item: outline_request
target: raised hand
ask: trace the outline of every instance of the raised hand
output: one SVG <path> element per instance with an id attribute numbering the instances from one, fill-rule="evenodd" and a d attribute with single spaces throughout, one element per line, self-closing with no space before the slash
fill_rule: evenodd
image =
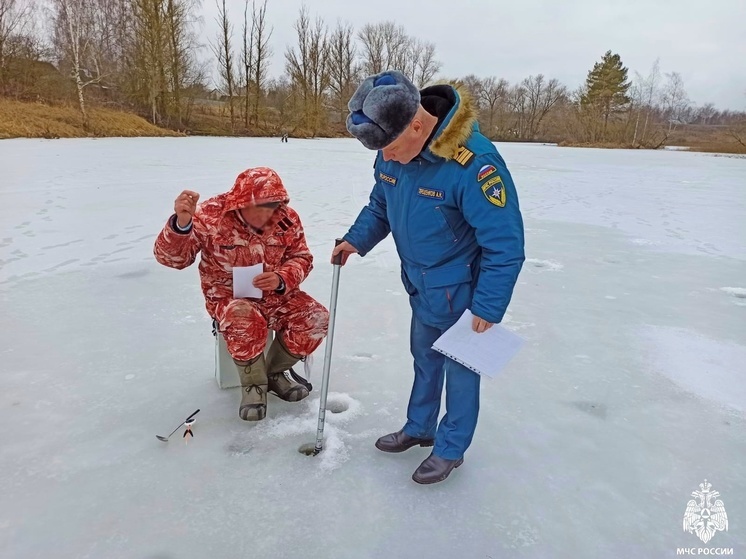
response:
<path id="1" fill-rule="evenodd" d="M 174 203 L 174 210 L 177 216 L 177 224 L 183 228 L 187 227 L 191 221 L 195 212 L 200 195 L 196 192 L 187 190 L 184 190 L 176 199 Z"/>

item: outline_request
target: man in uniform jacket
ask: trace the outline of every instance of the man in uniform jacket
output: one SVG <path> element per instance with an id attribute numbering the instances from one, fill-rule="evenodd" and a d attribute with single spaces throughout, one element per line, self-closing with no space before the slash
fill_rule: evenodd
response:
<path id="1" fill-rule="evenodd" d="M 443 481 L 461 463 L 474 434 L 478 418 L 480 375 L 430 348 L 435 340 L 469 308 L 474 315 L 472 327 L 479 334 L 503 319 L 525 258 L 523 225 L 515 186 L 504 161 L 492 143 L 478 131 L 475 107 L 466 91 L 450 85 L 438 85 L 419 90 L 401 73 L 394 70 L 367 77 L 350 100 L 347 130 L 367 148 L 378 151 L 374 167 L 374 185 L 369 201 L 332 255 L 343 253 L 343 263 L 352 252 L 364 256 L 391 232 L 401 261 L 401 278 L 412 306 L 411 351 L 414 358 L 414 380 L 403 429 L 379 438 L 375 447 L 385 452 L 401 452 L 418 445 L 434 447 L 431 454 L 412 475 L 415 482 L 427 484 Z M 438 424 L 442 389 L 446 387 L 446 413 Z"/>

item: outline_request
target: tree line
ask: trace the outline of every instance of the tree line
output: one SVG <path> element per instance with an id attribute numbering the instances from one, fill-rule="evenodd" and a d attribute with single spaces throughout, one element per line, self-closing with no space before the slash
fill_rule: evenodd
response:
<path id="1" fill-rule="evenodd" d="M 367 24 L 357 30 L 341 20 L 332 26 L 302 6 L 294 23 L 294 41 L 283 50 L 284 73 L 270 77 L 270 65 L 276 53 L 272 44 L 273 28 L 268 18 L 268 1 L 245 0 L 241 14 L 229 13 L 225 0 L 216 0 L 218 32 L 204 45 L 200 43 L 200 0 L 49 0 L 42 6 L 34 0 L 0 0 L 0 95 L 26 100 L 75 102 L 86 126 L 89 104 L 110 105 L 141 114 L 156 125 L 182 130 L 198 130 L 207 126 L 217 134 L 274 134 L 284 130 L 294 135 L 315 136 L 343 133 L 348 99 L 365 76 L 393 67 L 406 73 L 419 88 L 438 81 L 457 82 L 470 93 L 477 107 L 482 131 L 494 140 L 549 141 L 576 144 L 660 147 L 685 126 L 719 128 L 746 148 L 745 113 L 717 109 L 710 103 L 697 107 L 690 102 L 680 73 L 663 73 L 657 60 L 646 74 L 630 73 L 618 53 L 606 52 L 588 72 L 585 83 L 574 90 L 540 73 L 513 84 L 497 76 L 442 76 L 435 44 L 410 36 L 403 26 L 390 21 Z"/>

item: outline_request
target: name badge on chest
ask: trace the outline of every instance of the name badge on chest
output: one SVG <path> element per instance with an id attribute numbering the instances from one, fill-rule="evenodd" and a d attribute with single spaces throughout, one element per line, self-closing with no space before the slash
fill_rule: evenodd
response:
<path id="1" fill-rule="evenodd" d="M 418 187 L 418 195 L 427 198 L 438 200 L 444 200 L 445 196 L 444 191 L 440 190 L 423 187 Z"/>

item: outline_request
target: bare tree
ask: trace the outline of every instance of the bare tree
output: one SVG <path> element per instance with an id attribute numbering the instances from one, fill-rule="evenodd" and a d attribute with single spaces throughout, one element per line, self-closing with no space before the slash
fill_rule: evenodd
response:
<path id="1" fill-rule="evenodd" d="M 257 127 L 259 123 L 259 109 L 262 96 L 267 80 L 268 67 L 272 53 L 269 43 L 273 30 L 267 27 L 266 11 L 267 7 L 267 0 L 257 9 L 256 3 L 252 0 L 251 23 L 249 27 L 248 14 L 249 2 L 245 0 L 245 4 L 242 34 L 243 41 L 241 55 L 243 85 L 245 89 L 245 125 L 247 129 L 252 120 Z"/>
<path id="2" fill-rule="evenodd" d="M 440 61 L 436 60 L 435 55 L 435 47 L 434 43 L 427 42 L 423 43 L 416 41 L 420 45 L 419 54 L 415 59 L 415 70 L 414 81 L 417 86 L 422 88 L 429 84 L 440 70 L 442 65 Z"/>
<path id="3" fill-rule="evenodd" d="M 21 96 L 25 95 L 38 87 L 33 75 L 33 68 L 19 61 L 24 60 L 37 60 L 47 54 L 47 49 L 38 31 L 34 15 L 36 7 L 32 0 L 0 0 L 0 94 Z"/>
<path id="4" fill-rule="evenodd" d="M 79 106 L 83 120 L 83 127 L 87 130 L 90 124 L 84 93 L 85 88 L 91 84 L 100 82 L 102 77 L 92 42 L 96 32 L 94 22 L 94 5 L 92 0 L 54 0 L 55 18 L 57 32 L 56 41 L 58 46 L 71 65 L 71 75 L 76 87 Z"/>
<path id="5" fill-rule="evenodd" d="M 267 105 L 273 109 L 277 117 L 277 123 L 282 130 L 291 125 L 293 106 L 293 95 L 292 86 L 287 76 L 282 76 L 281 78 L 268 80 L 266 90 Z"/>
<path id="6" fill-rule="evenodd" d="M 487 128 L 487 134 L 490 138 L 495 136 L 496 126 L 502 135 L 506 135 L 503 129 L 503 120 L 502 116 L 507 112 L 510 86 L 507 80 L 494 77 L 490 77 L 482 80 L 479 96 L 487 112 L 488 127 Z"/>
<path id="7" fill-rule="evenodd" d="M 431 82 L 441 67 L 441 63 L 435 59 L 435 44 L 424 42 L 409 36 L 402 25 L 398 25 L 392 21 L 385 21 L 375 24 L 367 24 L 359 31 L 358 36 L 361 46 L 362 71 L 367 75 L 379 73 L 385 70 L 394 69 L 399 70 L 411 79 L 418 87 L 423 87 Z"/>
<path id="8" fill-rule="evenodd" d="M 388 21 L 379 24 L 383 38 L 386 50 L 385 69 L 397 69 L 401 71 L 405 74 L 411 74 L 409 66 L 414 66 L 413 61 L 409 58 L 410 48 L 410 40 L 403 26 L 397 25 L 392 21 Z"/>
<path id="9" fill-rule="evenodd" d="M 526 87 L 521 84 L 511 88 L 508 93 L 508 104 L 515 120 L 514 124 L 509 130 L 514 135 L 520 138 L 526 138 L 528 108 L 529 102 L 528 93 Z"/>
<path id="10" fill-rule="evenodd" d="M 407 61 L 402 67 L 396 68 L 400 70 L 416 85 L 418 84 L 417 76 L 418 64 L 424 50 L 424 43 L 418 39 L 410 38 L 407 44 Z"/>
<path id="11" fill-rule="evenodd" d="M 641 116 L 644 109 L 644 97 L 645 93 L 644 86 L 644 78 L 637 72 L 635 72 L 635 77 L 630 88 L 630 114 L 636 114 L 632 145 L 637 147 L 637 141 Z"/>
<path id="12" fill-rule="evenodd" d="M 137 98 L 148 104 L 151 115 L 151 121 L 155 124 L 161 124 L 161 118 L 167 114 L 167 106 L 165 101 L 166 83 L 166 73 L 165 54 L 168 47 L 168 41 L 165 32 L 164 9 L 161 0 L 134 0 L 132 5 L 133 13 L 133 26 L 134 30 L 131 48 L 129 54 L 131 58 L 131 87 Z"/>
<path id="13" fill-rule="evenodd" d="M 728 132 L 730 136 L 734 138 L 740 145 L 742 149 L 746 149 L 746 118 L 744 118 L 741 123 L 731 127 Z"/>
<path id="14" fill-rule="evenodd" d="M 185 91 L 204 81 L 205 71 L 195 59 L 198 46 L 193 24 L 197 21 L 195 13 L 199 5 L 197 0 L 115 0 L 113 18 L 115 30 L 112 49 L 106 50 L 115 54 L 117 68 L 115 80 L 130 99 L 148 106 L 153 124 L 182 126 L 187 119 L 194 94 Z M 97 0 L 105 3 L 113 0 Z"/>
<path id="15" fill-rule="evenodd" d="M 186 102 L 186 106 L 182 112 L 182 117 L 185 122 L 189 121 L 191 110 L 196 97 L 200 95 L 208 81 L 208 61 L 197 58 L 203 47 L 200 41 L 199 32 L 202 21 L 199 11 L 201 0 L 178 0 L 184 3 L 186 7 L 182 12 L 183 17 L 178 23 L 182 30 L 178 35 L 179 39 L 177 44 L 181 45 L 177 53 L 172 53 L 172 57 L 181 52 L 180 75 L 180 82 L 175 82 L 175 89 L 183 91 L 182 100 Z"/>
<path id="16" fill-rule="evenodd" d="M 288 47 L 285 52 L 286 66 L 286 74 L 288 75 L 292 92 L 300 106 L 303 124 L 307 126 L 309 118 L 310 90 L 310 76 L 311 72 L 310 51 L 310 20 L 307 9 L 305 5 L 300 8 L 299 16 L 294 25 L 297 37 L 297 52 L 293 47 Z"/>
<path id="17" fill-rule="evenodd" d="M 558 80 L 552 79 L 547 82 L 542 74 L 535 76 L 530 76 L 523 81 L 521 85 L 525 92 L 526 98 L 526 123 L 525 138 L 532 140 L 536 138 L 542 121 L 556 103 L 566 96 L 566 88 L 560 84 Z"/>
<path id="18" fill-rule="evenodd" d="M 191 0 L 167 0 L 165 17 L 168 42 L 167 57 L 168 79 L 168 90 L 171 95 L 171 109 L 169 113 L 173 112 L 177 127 L 181 128 L 183 124 L 183 110 L 181 92 L 189 72 L 190 54 L 195 46 L 188 30 L 188 22 L 191 10 L 195 7 Z"/>
<path id="19" fill-rule="evenodd" d="M 382 30 L 379 25 L 369 24 L 365 24 L 358 33 L 358 37 L 361 43 L 362 48 L 361 52 L 362 64 L 362 70 L 367 75 L 377 74 L 383 71 L 386 61 L 386 45 Z"/>
<path id="20" fill-rule="evenodd" d="M 285 54 L 286 62 L 286 71 L 289 76 L 294 88 L 301 96 L 305 127 L 315 136 L 323 127 L 324 114 L 323 103 L 330 81 L 329 46 L 327 29 L 322 19 L 317 18 L 314 27 L 311 26 L 307 10 L 304 5 L 300 11 L 299 17 L 294 26 L 297 36 L 297 49 L 289 46 Z"/>
<path id="21" fill-rule="evenodd" d="M 233 49 L 231 44 L 233 27 L 229 20 L 226 5 L 226 0 L 216 0 L 218 11 L 217 22 L 221 26 L 217 37 L 218 41 L 217 45 L 211 45 L 214 52 L 218 60 L 219 75 L 221 80 L 221 84 L 227 88 L 227 93 L 229 105 L 231 132 L 235 132 L 234 88 L 236 79 L 235 74 Z"/>
<path id="22" fill-rule="evenodd" d="M 668 81 L 665 86 L 662 97 L 662 101 L 665 112 L 669 122 L 669 131 L 679 123 L 684 123 L 686 112 L 689 106 L 689 99 L 684 87 L 683 79 L 680 74 L 675 72 L 666 75 Z"/>
<path id="23" fill-rule="evenodd" d="M 107 76 L 106 81 L 116 82 L 120 80 L 126 69 L 132 43 L 133 29 L 133 3 L 125 0 L 91 0 L 93 16 L 93 35 L 91 39 L 91 45 L 96 55 L 96 62 L 99 73 Z M 176 19 L 180 7 L 177 2 L 169 11 L 171 19 Z"/>
<path id="24" fill-rule="evenodd" d="M 504 80 L 498 81 L 495 77 L 481 78 L 473 74 L 469 74 L 457 81 L 459 87 L 471 96 L 473 105 L 476 109 L 482 130 L 486 136 L 494 138 L 496 130 L 502 120 L 497 116 L 504 108 L 508 82 Z"/>
<path id="25" fill-rule="evenodd" d="M 647 78 L 643 81 L 642 88 L 642 99 L 645 112 L 645 119 L 641 139 L 641 143 L 645 143 L 650 118 L 658 99 L 659 93 L 660 72 L 658 59 L 656 59 Z"/>
<path id="26" fill-rule="evenodd" d="M 33 8 L 33 3 L 23 0 L 0 0 L 0 83 L 2 83 L 2 72 L 6 65 L 6 58 L 15 54 L 10 48 L 13 42 L 11 37 L 22 35 L 30 22 Z"/>
<path id="27" fill-rule="evenodd" d="M 461 88 L 466 90 L 472 99 L 473 105 L 480 114 L 484 109 L 484 103 L 481 97 L 481 92 L 483 85 L 483 80 L 474 74 L 470 74 L 465 76 L 457 81 Z"/>
<path id="28" fill-rule="evenodd" d="M 350 23 L 337 22 L 337 26 L 330 36 L 329 45 L 329 59 L 330 81 L 329 85 L 332 95 L 332 102 L 339 116 L 340 122 L 345 122 L 348 101 L 354 92 L 359 76 L 359 70 L 355 62 L 357 53 L 354 41 L 354 30 Z"/>
<path id="29" fill-rule="evenodd" d="M 361 51 L 363 71 L 369 75 L 392 69 L 399 70 L 406 75 L 413 77 L 416 70 L 416 61 L 412 56 L 412 49 L 418 49 L 417 45 L 412 44 L 413 40 L 408 36 L 404 28 L 392 21 L 386 21 L 374 24 L 366 24 L 358 34 L 362 47 Z"/>
<path id="30" fill-rule="evenodd" d="M 717 111 L 713 103 L 707 103 L 701 107 L 697 111 L 697 119 L 704 125 L 710 124 L 711 119 L 716 115 Z"/>
<path id="31" fill-rule="evenodd" d="M 253 20 L 254 39 L 253 43 L 255 48 L 253 74 L 253 85 L 255 89 L 253 118 L 255 125 L 259 126 L 259 114 L 260 102 L 266 85 L 269 66 L 272 54 L 272 50 L 269 45 L 269 41 L 272 35 L 273 28 L 267 26 L 266 16 L 267 4 L 267 0 L 265 0 L 259 9 L 254 11 Z"/>
<path id="32" fill-rule="evenodd" d="M 98 99 L 136 105 L 141 109 L 147 106 L 154 124 L 183 126 L 185 99 L 192 99 L 194 92 L 185 92 L 191 85 L 203 79 L 196 57 L 197 47 L 193 26 L 196 21 L 195 12 L 199 0 L 51 0 L 45 38 L 52 49 L 45 51 L 41 36 L 36 32 L 34 24 L 42 20 L 37 13 L 24 30 L 24 36 L 13 35 L 10 42 L 16 50 L 14 68 L 17 81 L 39 74 L 45 77 L 32 87 L 35 94 L 50 99 L 64 98 L 71 90 L 75 94 L 85 126 L 89 127 L 90 106 Z M 0 30 L 8 30 L 8 6 L 13 2 L 28 6 L 35 0 L 0 0 Z M 44 64 L 34 64 L 30 61 L 53 61 L 63 76 L 72 78 L 67 83 L 55 77 Z M 9 51 L 5 46 L 6 33 L 1 33 L 3 40 L 3 61 Z M 22 48 L 24 61 L 17 61 Z"/>
<path id="33" fill-rule="evenodd" d="M 746 149 L 746 113 L 741 112 L 736 115 L 735 119 L 736 121 L 732 127 L 730 128 L 729 133 L 738 143 L 742 149 Z M 746 92 L 743 93 L 746 95 Z"/>
<path id="34" fill-rule="evenodd" d="M 244 105 L 244 125 L 248 129 L 250 121 L 250 87 L 251 81 L 254 71 L 254 39 L 256 20 L 255 4 L 252 1 L 252 12 L 251 25 L 249 26 L 248 16 L 249 2 L 245 0 L 244 11 L 244 19 L 242 29 L 242 39 L 241 62 L 243 72 L 242 75 L 243 79 L 241 83 L 245 90 Z"/>

